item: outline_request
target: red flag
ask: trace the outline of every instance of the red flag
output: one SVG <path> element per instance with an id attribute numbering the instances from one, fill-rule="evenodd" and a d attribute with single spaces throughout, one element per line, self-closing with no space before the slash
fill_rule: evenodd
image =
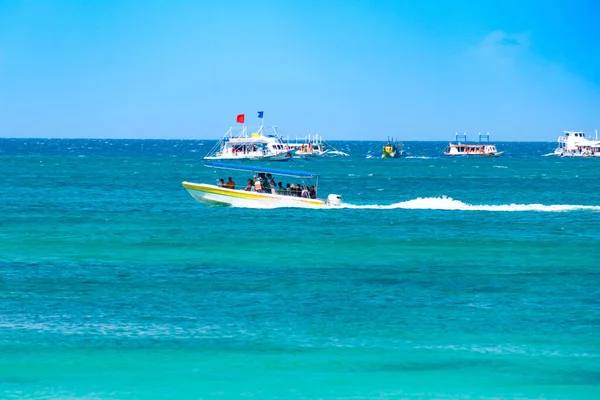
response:
<path id="1" fill-rule="evenodd" d="M 244 114 L 240 114 L 238 115 L 237 116 L 237 123 L 239 123 L 243 124 L 244 123 L 244 119 L 245 115 Z"/>

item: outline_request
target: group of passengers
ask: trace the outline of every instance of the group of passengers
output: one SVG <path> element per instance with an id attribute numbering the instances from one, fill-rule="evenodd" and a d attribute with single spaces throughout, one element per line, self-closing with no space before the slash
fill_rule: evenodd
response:
<path id="1" fill-rule="evenodd" d="M 235 184 L 231 177 L 228 177 L 228 181 L 225 183 L 223 178 L 220 179 L 218 185 L 220 187 L 224 187 L 230 189 L 235 189 Z"/>
<path id="2" fill-rule="evenodd" d="M 270 173 L 260 173 L 252 179 L 248 179 L 247 186 L 243 189 L 246 191 L 252 191 L 282 195 L 316 199 L 316 190 L 315 186 L 309 186 L 297 184 L 288 184 L 284 187 L 281 181 L 276 183 L 273 177 Z"/>
<path id="3" fill-rule="evenodd" d="M 259 151 L 259 149 L 262 153 L 266 153 L 266 149 L 263 149 L 261 145 L 260 149 L 256 144 L 252 145 L 245 145 L 232 147 L 231 150 L 232 154 L 236 155 L 236 156 L 241 153 L 246 154 L 255 153 Z"/>

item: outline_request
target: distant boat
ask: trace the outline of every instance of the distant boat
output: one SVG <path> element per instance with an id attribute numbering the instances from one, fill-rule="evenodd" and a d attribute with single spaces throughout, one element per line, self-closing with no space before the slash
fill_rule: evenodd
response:
<path id="1" fill-rule="evenodd" d="M 341 196 L 332 193 L 324 200 L 317 197 L 318 189 L 318 175 L 310 172 L 266 168 L 261 166 L 249 166 L 242 164 L 205 163 L 206 167 L 214 168 L 219 176 L 217 184 L 182 182 L 183 186 L 195 200 L 207 203 L 230 205 L 247 205 L 252 202 L 256 204 L 297 207 L 308 206 L 341 206 Z M 238 172 L 238 182 L 244 182 L 244 185 L 236 186 L 233 180 L 226 182 L 220 176 L 223 170 L 228 171 L 227 175 L 235 176 L 234 172 Z M 275 176 L 279 182 L 293 178 L 292 184 L 279 186 L 275 185 Z"/>
<path id="2" fill-rule="evenodd" d="M 494 144 L 489 144 L 489 133 L 479 134 L 479 143 L 467 143 L 467 137 L 466 133 L 460 134 L 456 132 L 454 142 L 450 142 L 443 154 L 447 156 L 490 156 L 494 157 L 502 155 L 505 152 L 499 152 Z"/>
<path id="3" fill-rule="evenodd" d="M 600 142 L 597 136 L 597 130 L 595 140 L 590 140 L 586 138 L 584 132 L 568 131 L 563 131 L 563 135 L 558 137 L 558 146 L 553 153 L 548 154 L 546 155 L 551 155 L 563 157 L 600 157 Z"/>
<path id="4" fill-rule="evenodd" d="M 297 157 L 314 156 L 324 156 L 331 155 L 348 156 L 348 154 L 338 150 L 329 145 L 324 142 L 321 136 L 317 134 L 313 135 L 310 134 L 302 138 L 297 138 L 293 141 L 288 139 L 286 143 L 293 155 Z M 330 150 L 329 147 L 332 147 Z"/>
<path id="5" fill-rule="evenodd" d="M 388 137 L 388 140 L 380 145 L 379 149 L 375 151 L 370 150 L 366 153 L 365 158 L 369 159 L 380 158 L 396 158 L 405 157 L 409 155 L 403 150 L 403 144 L 397 141 L 393 138 Z"/>
<path id="6" fill-rule="evenodd" d="M 233 133 L 232 126 L 204 158 L 206 160 L 261 160 L 280 161 L 289 160 L 292 156 L 289 149 L 283 142 L 277 130 L 277 126 L 266 127 L 262 124 L 255 132 L 249 133 L 245 124 L 238 133 Z M 238 116 L 238 123 L 244 123 L 244 115 L 242 114 Z M 271 128 L 272 132 L 266 132 L 267 128 Z M 262 122 L 262 112 L 259 112 L 260 117 Z"/>
<path id="7" fill-rule="evenodd" d="M 388 137 L 388 141 L 383 145 L 381 158 L 398 158 L 406 155 L 403 150 L 403 145 L 395 140 Z"/>

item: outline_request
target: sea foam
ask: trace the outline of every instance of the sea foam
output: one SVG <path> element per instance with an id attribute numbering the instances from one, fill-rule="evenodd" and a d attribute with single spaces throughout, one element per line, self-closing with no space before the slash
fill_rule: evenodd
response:
<path id="1" fill-rule="evenodd" d="M 326 206 L 325 209 L 379 209 L 383 210 L 398 209 L 431 210 L 462 211 L 517 212 L 558 212 L 581 211 L 600 211 L 600 206 L 584 205 L 554 204 L 549 205 L 539 204 L 502 204 L 498 205 L 472 204 L 467 203 L 444 196 L 439 197 L 421 197 L 403 202 L 399 202 L 387 205 L 377 204 L 372 204 L 360 205 L 349 203 L 343 203 L 339 206 Z M 318 206 L 298 204 L 293 201 L 277 203 L 258 203 L 250 200 L 240 204 L 236 207 L 261 209 L 268 208 L 282 208 L 286 207 L 309 208 L 314 208 L 323 209 L 323 206 Z"/>
<path id="2" fill-rule="evenodd" d="M 550 212 L 582 211 L 586 210 L 591 211 L 600 211 L 600 206 L 578 205 L 556 204 L 552 205 L 534 204 L 517 204 L 485 205 L 476 205 L 470 204 L 444 196 L 440 197 L 434 197 L 418 198 L 402 202 L 395 203 L 388 205 L 361 205 L 343 204 L 342 207 L 347 208 L 372 209 L 412 209 L 435 210 L 462 211 L 486 211 L 519 212 L 527 211 Z"/>

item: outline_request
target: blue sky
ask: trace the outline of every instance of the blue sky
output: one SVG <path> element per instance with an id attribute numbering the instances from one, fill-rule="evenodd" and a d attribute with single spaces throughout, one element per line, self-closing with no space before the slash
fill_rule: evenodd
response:
<path id="1" fill-rule="evenodd" d="M 590 0 L 552 1 L 525 0 L 385 1 L 300 1 L 222 0 L 216 1 L 140 0 L 20 1 L 0 0 L 0 137 L 164 138 L 217 139 L 233 124 L 238 113 L 246 113 L 248 124 L 257 124 L 256 111 L 265 110 L 265 124 L 276 124 L 282 133 L 292 136 L 318 133 L 330 140 L 384 140 L 391 135 L 403 140 L 451 140 L 456 131 L 466 131 L 473 140 L 478 132 L 489 132 L 493 141 L 554 141 L 562 130 L 581 130 L 591 133 L 600 126 L 600 5 Z"/>

